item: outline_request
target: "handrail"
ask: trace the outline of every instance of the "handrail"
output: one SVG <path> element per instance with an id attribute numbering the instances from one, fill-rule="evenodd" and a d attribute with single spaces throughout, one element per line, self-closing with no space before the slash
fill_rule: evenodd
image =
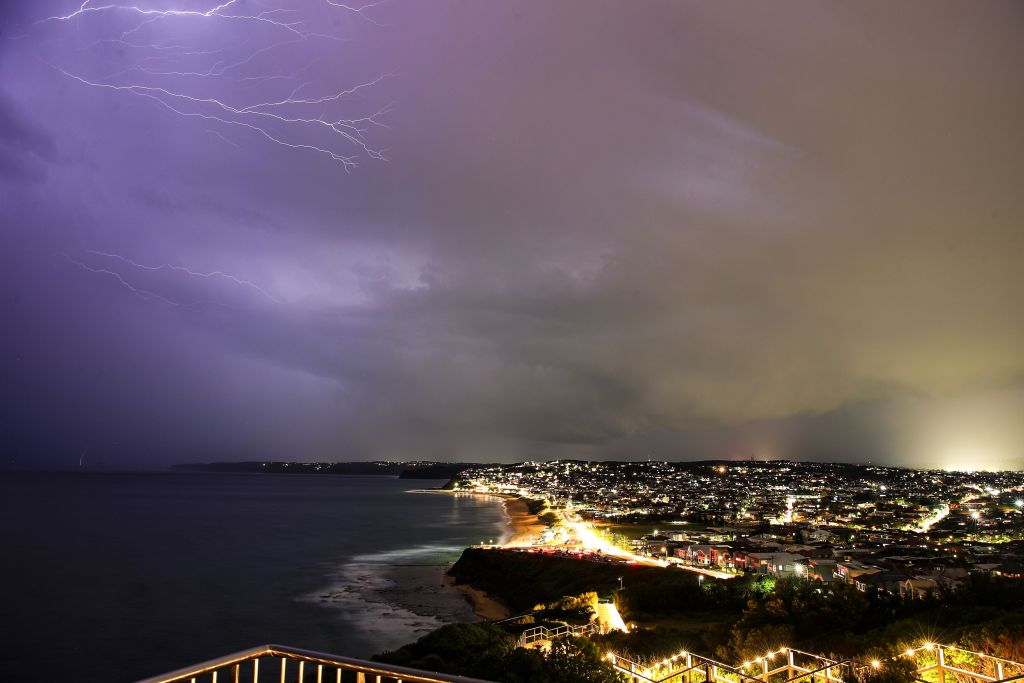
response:
<path id="1" fill-rule="evenodd" d="M 591 622 L 584 625 L 573 625 L 563 624 L 550 629 L 542 625 L 533 627 L 522 632 L 516 642 L 521 646 L 544 640 L 553 640 L 566 635 L 576 637 L 591 635 L 598 631 L 597 623 Z"/>
<path id="2" fill-rule="evenodd" d="M 341 656 L 274 644 L 267 644 L 251 648 L 138 681 L 138 683 L 175 683 L 192 679 L 207 673 L 214 674 L 229 667 L 235 667 L 246 661 L 257 661 L 261 657 L 276 657 L 346 670 L 398 679 L 404 682 L 417 683 L 491 683 L 481 679 L 438 673 Z"/>

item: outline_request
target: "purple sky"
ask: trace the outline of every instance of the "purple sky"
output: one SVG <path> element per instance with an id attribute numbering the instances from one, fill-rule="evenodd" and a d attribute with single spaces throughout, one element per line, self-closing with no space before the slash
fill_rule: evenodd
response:
<path id="1" fill-rule="evenodd" d="M 792 3 L 394 0 L 359 11 L 323 0 L 236 0 L 219 10 L 203 0 L 140 0 L 136 10 L 55 0 L 7 1 L 0 8 L 0 250 L 0 468 L 93 465 L 154 468 L 181 461 L 263 459 L 442 459 L 790 457 L 955 467 L 1024 468 L 1024 5 L 1017 2 Z"/>

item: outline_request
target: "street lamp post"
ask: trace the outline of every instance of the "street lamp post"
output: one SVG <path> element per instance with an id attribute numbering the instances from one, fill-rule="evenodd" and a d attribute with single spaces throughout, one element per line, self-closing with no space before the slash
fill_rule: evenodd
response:
<path id="1" fill-rule="evenodd" d="M 623 590 L 623 577 L 618 577 L 618 578 L 620 585 L 620 591 Z"/>

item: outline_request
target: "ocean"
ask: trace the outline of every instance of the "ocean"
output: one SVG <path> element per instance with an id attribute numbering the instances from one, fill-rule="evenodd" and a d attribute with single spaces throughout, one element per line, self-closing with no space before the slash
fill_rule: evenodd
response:
<path id="1" fill-rule="evenodd" d="M 444 483 L 365 476 L 222 474 L 195 473 L 77 474 L 1 474 L 0 484 L 0 680 L 130 681 L 262 643 L 276 643 L 362 658 L 404 644 L 445 623 L 476 620 L 460 592 L 442 585 L 443 572 L 465 546 L 508 536 L 506 517 L 498 499 L 410 492 Z"/>

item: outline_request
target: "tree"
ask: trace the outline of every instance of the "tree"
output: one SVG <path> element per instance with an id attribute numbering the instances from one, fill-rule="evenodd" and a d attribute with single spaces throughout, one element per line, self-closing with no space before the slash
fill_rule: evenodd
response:
<path id="1" fill-rule="evenodd" d="M 548 676 L 544 680 L 550 683 L 575 683 L 581 681 L 592 683 L 621 683 L 621 678 L 612 666 L 602 655 L 594 644 L 584 638 L 566 638 L 554 642 L 545 658 L 544 673 Z"/>
<path id="2" fill-rule="evenodd" d="M 464 623 L 446 625 L 401 648 L 375 656 L 378 661 L 432 671 L 476 677 L 491 680 L 498 680 L 504 669 L 504 663 L 516 645 L 515 638 L 499 627 L 485 623 Z"/>
<path id="3" fill-rule="evenodd" d="M 504 683 L 574 683 L 581 681 L 600 683 L 619 683 L 619 676 L 594 644 L 585 639 L 564 639 L 555 641 L 547 654 L 537 649 L 517 648 L 514 637 L 493 624 L 468 623 L 446 625 L 397 650 L 375 656 L 374 660 L 431 671 L 474 677 Z"/>
<path id="4" fill-rule="evenodd" d="M 889 652 L 875 651 L 869 655 L 865 662 L 854 670 L 857 683 L 912 683 L 917 677 L 913 660 L 906 657 L 902 657 Z"/>

